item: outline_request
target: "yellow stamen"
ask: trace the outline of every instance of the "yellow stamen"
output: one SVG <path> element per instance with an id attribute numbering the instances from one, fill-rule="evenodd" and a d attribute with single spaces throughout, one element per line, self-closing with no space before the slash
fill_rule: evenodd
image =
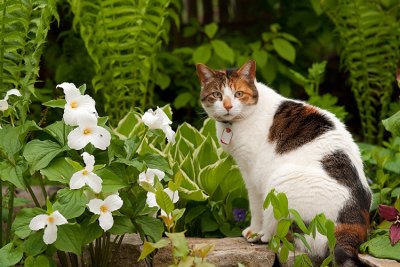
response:
<path id="1" fill-rule="evenodd" d="M 100 211 L 103 213 L 107 212 L 108 210 L 107 206 L 103 205 L 100 206 Z"/>
<path id="2" fill-rule="evenodd" d="M 72 101 L 70 105 L 72 109 L 73 108 L 77 108 L 78 107 L 78 103 L 76 101 Z"/>
<path id="3" fill-rule="evenodd" d="M 86 135 L 90 134 L 91 133 L 91 129 L 87 128 L 85 130 L 84 128 L 83 134 Z"/>
<path id="4" fill-rule="evenodd" d="M 87 170 L 83 170 L 82 173 L 82 175 L 88 175 L 89 173 Z"/>
<path id="5" fill-rule="evenodd" d="M 52 217 L 48 217 L 48 219 L 47 219 L 49 223 L 53 223 L 54 222 L 54 218 Z"/>

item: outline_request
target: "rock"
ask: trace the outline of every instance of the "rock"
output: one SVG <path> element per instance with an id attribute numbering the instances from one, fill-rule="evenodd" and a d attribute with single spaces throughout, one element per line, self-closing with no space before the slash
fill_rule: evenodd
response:
<path id="1" fill-rule="evenodd" d="M 114 259 L 112 265 L 114 267 L 128 267 L 126 266 L 133 267 L 147 267 L 146 262 L 142 261 L 137 262 L 141 252 L 141 246 L 143 242 L 137 234 L 128 234 L 124 236 L 124 237 L 118 254 L 114 256 Z"/>
<path id="2" fill-rule="evenodd" d="M 359 257 L 361 261 L 369 266 L 374 267 L 400 267 L 400 263 L 394 260 L 386 259 L 382 259 L 376 258 L 370 255 L 366 254 L 359 254 Z"/>
<path id="3" fill-rule="evenodd" d="M 204 243 L 211 244 L 215 244 L 214 248 L 207 257 L 207 261 L 214 264 L 219 267 L 237 267 L 239 262 L 240 263 L 247 267 L 268 267 L 273 266 L 275 259 L 275 254 L 267 248 L 265 244 L 251 244 L 239 237 L 237 238 L 222 238 L 218 239 L 214 238 L 187 238 L 190 248 L 194 247 L 194 245 Z M 172 263 L 172 255 L 171 246 L 159 250 L 157 254 L 154 256 L 153 267 L 165 267 Z"/>

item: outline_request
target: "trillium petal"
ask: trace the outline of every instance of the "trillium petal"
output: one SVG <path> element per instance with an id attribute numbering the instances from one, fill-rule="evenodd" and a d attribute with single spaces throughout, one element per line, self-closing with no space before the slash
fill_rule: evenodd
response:
<path id="1" fill-rule="evenodd" d="M 97 113 L 95 107 L 95 101 L 91 96 L 87 95 L 84 95 L 77 97 L 75 100 L 77 104 L 77 108 L 80 109 L 87 111 L 88 113 L 92 113 L 92 115 L 96 115 Z"/>
<path id="2" fill-rule="evenodd" d="M 95 214 L 99 214 L 101 213 L 100 208 L 104 203 L 104 201 L 100 199 L 92 199 L 92 201 L 91 199 L 87 205 L 89 209 L 89 211 L 90 211 Z"/>
<path id="3" fill-rule="evenodd" d="M 163 192 L 166 192 L 174 204 L 175 203 L 179 200 L 179 198 L 178 191 L 172 191 L 171 189 L 167 188 L 163 190 L 165 191 Z"/>
<path id="4" fill-rule="evenodd" d="M 76 128 L 70 132 L 67 138 L 68 140 L 68 146 L 73 149 L 78 150 L 82 149 L 83 148 L 89 143 L 89 139 L 88 136 L 83 133 L 84 129 L 80 127 L 78 127 Z"/>
<path id="5" fill-rule="evenodd" d="M 111 212 L 105 212 L 100 215 L 99 220 L 100 227 L 105 231 L 106 231 L 112 228 L 114 221 Z"/>
<path id="6" fill-rule="evenodd" d="M 81 110 L 80 115 L 77 119 L 78 126 L 82 127 L 83 128 L 93 128 L 97 126 L 97 117 L 94 115 L 89 113 L 83 112 Z"/>
<path id="7" fill-rule="evenodd" d="M 86 176 L 82 174 L 82 171 L 77 171 L 79 172 L 74 173 L 71 178 L 69 184 L 71 189 L 79 189 L 83 187 L 85 185 L 86 181 Z"/>
<path id="8" fill-rule="evenodd" d="M 95 162 L 95 157 L 92 155 L 86 152 L 82 153 L 81 155 L 83 158 L 85 165 L 85 170 L 89 171 L 87 172 L 92 172 L 93 170 L 93 169 Z"/>
<path id="9" fill-rule="evenodd" d="M 397 210 L 393 207 L 385 205 L 379 205 L 379 212 L 380 216 L 386 220 L 391 221 L 395 221 L 398 214 L 399 214 Z"/>
<path id="10" fill-rule="evenodd" d="M 77 126 L 77 119 L 79 116 L 80 115 L 79 110 L 78 110 L 71 108 L 69 104 L 67 103 L 64 107 L 63 119 L 65 123 L 66 124 L 72 126 Z"/>
<path id="11" fill-rule="evenodd" d="M 146 126 L 147 125 L 150 129 L 160 129 L 162 126 L 162 118 L 161 118 L 154 113 L 152 109 L 150 109 L 142 116 L 142 120 Z"/>
<path id="12" fill-rule="evenodd" d="M 170 143 L 174 144 L 175 142 L 175 133 L 170 126 L 164 126 L 163 129 L 162 129 L 165 134 L 168 141 Z"/>
<path id="13" fill-rule="evenodd" d="M 8 91 L 7 91 L 6 95 L 4 99 L 7 100 L 9 99 L 7 98 L 11 95 L 20 96 L 18 97 L 22 96 L 19 90 L 17 89 L 12 89 Z"/>
<path id="14" fill-rule="evenodd" d="M 162 123 L 162 125 L 167 125 L 172 123 L 172 122 L 168 117 L 163 110 L 158 107 L 155 112 L 157 116 L 161 119 Z"/>
<path id="15" fill-rule="evenodd" d="M 152 174 L 153 180 L 153 185 L 154 183 L 154 176 L 156 176 L 160 181 L 164 179 L 165 175 L 166 174 L 162 171 L 161 170 L 148 168 L 147 170 L 147 174 Z"/>
<path id="16" fill-rule="evenodd" d="M 45 214 L 40 214 L 42 215 L 38 215 L 31 219 L 29 226 L 30 229 L 34 231 L 36 231 L 40 229 L 42 229 L 46 226 L 48 222 L 48 218 L 49 216 Z"/>
<path id="17" fill-rule="evenodd" d="M 147 178 L 146 172 L 141 172 L 139 175 L 139 183 L 142 182 L 149 182 Z"/>
<path id="18" fill-rule="evenodd" d="M 62 88 L 64 92 L 66 101 L 69 102 L 73 99 L 78 97 L 82 95 L 81 94 L 78 88 L 72 83 L 65 82 L 56 86 L 56 88 Z"/>
<path id="19" fill-rule="evenodd" d="M 64 216 L 58 211 L 57 210 L 55 211 L 51 214 L 49 215 L 54 219 L 53 223 L 56 225 L 60 225 L 67 224 L 68 222 Z"/>
<path id="20" fill-rule="evenodd" d="M 55 242 L 57 238 L 57 226 L 53 223 L 49 223 L 45 229 L 44 231 L 43 240 L 45 244 L 51 244 Z"/>
<path id="21" fill-rule="evenodd" d="M 0 111 L 6 111 L 9 107 L 7 100 L 3 99 L 1 100 L 0 101 Z"/>
<path id="22" fill-rule="evenodd" d="M 156 201 L 156 197 L 154 193 L 150 192 L 147 192 L 147 194 L 146 203 L 147 203 L 149 207 L 159 207 Z"/>
<path id="23" fill-rule="evenodd" d="M 105 198 L 104 202 L 108 209 L 108 210 L 112 212 L 113 211 L 120 209 L 122 207 L 123 203 L 122 199 L 117 195 L 113 194 L 115 195 L 111 195 L 106 198 Z"/>
<path id="24" fill-rule="evenodd" d="M 108 149 L 106 148 L 110 145 L 111 139 L 111 135 L 105 128 L 98 126 L 97 126 L 93 128 L 93 131 L 90 136 L 90 143 L 92 143 L 95 147 L 100 149 L 103 150 Z"/>
<path id="25" fill-rule="evenodd" d="M 396 223 L 395 223 L 391 225 L 389 232 L 391 243 L 393 245 L 395 245 L 399 240 L 400 242 L 400 224 Z"/>
<path id="26" fill-rule="evenodd" d="M 93 173 L 88 173 L 90 174 L 87 174 L 86 184 L 96 193 L 100 193 L 102 188 L 102 182 L 103 182 L 101 178 L 97 175 Z"/>

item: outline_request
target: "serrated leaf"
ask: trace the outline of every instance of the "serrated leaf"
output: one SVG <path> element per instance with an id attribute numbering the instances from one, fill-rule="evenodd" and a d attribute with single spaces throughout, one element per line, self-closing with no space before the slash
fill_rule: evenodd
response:
<path id="1" fill-rule="evenodd" d="M 278 54 L 280 56 L 284 59 L 292 63 L 294 63 L 296 55 L 296 51 L 294 47 L 291 43 L 284 39 L 278 38 L 276 38 L 272 40 L 272 43 L 275 50 Z"/>

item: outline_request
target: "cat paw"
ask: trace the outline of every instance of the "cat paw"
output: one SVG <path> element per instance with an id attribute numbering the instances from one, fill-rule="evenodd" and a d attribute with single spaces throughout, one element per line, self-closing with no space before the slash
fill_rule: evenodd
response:
<path id="1" fill-rule="evenodd" d="M 260 239 L 262 243 L 269 243 L 271 240 L 271 235 L 263 234 L 261 235 L 261 239 Z"/>
<path id="2" fill-rule="evenodd" d="M 251 227 L 247 227 L 244 231 L 243 229 L 242 235 L 248 242 L 252 243 L 260 241 L 260 240 L 262 237 L 262 235 L 257 231 L 253 231 Z"/>

